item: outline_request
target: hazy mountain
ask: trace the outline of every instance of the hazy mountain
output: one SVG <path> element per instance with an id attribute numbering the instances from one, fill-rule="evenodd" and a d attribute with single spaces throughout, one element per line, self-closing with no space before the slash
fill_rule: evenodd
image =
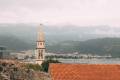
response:
<path id="1" fill-rule="evenodd" d="M 0 46 L 3 46 L 10 50 L 18 51 L 25 50 L 32 49 L 35 47 L 33 45 L 25 41 L 20 39 L 17 37 L 13 35 L 0 35 Z"/>
<path id="2" fill-rule="evenodd" d="M 50 44 L 59 42 L 64 41 L 70 40 L 75 41 L 82 41 L 90 39 L 100 38 L 109 37 L 120 37 L 120 28 L 118 27 L 114 27 L 116 28 L 108 26 L 101 25 L 103 26 L 84 26 L 68 25 L 62 25 L 54 26 L 44 25 L 44 28 L 43 26 L 46 36 L 45 34 L 46 38 L 46 42 Z M 39 24 L 26 24 L 20 23 L 22 24 L 0 24 L 0 34 L 3 35 L 9 35 L 11 34 L 16 36 L 22 40 L 32 43 L 34 43 L 36 41 L 37 31 L 38 28 L 36 27 L 39 27 Z"/>
<path id="3" fill-rule="evenodd" d="M 84 54 L 95 54 L 102 55 L 106 55 L 110 54 L 115 57 L 120 57 L 120 38 L 102 38 L 100 39 L 93 39 L 85 41 L 72 41 L 62 42 L 52 46 L 47 47 L 48 52 L 65 53 L 69 53 L 78 52 Z"/>
<path id="4" fill-rule="evenodd" d="M 82 26 L 69 25 L 57 26 L 52 26 L 44 25 L 44 28 L 46 40 L 47 51 L 54 52 L 62 53 L 62 52 L 66 53 L 73 52 L 78 52 L 87 54 L 89 53 L 102 55 L 107 54 L 111 54 L 115 56 L 117 55 L 118 56 L 120 51 L 119 50 L 120 39 L 116 37 L 120 37 L 120 29 L 119 27 L 115 27 L 103 26 Z M 0 24 L 0 46 L 6 46 L 8 49 L 19 50 L 35 49 L 36 45 L 37 30 L 39 25 L 35 24 L 24 24 L 20 23 L 22 24 Z M 104 39 L 95 39 L 97 38 L 102 38 Z M 105 38 L 106 37 L 111 37 L 109 38 Z"/>

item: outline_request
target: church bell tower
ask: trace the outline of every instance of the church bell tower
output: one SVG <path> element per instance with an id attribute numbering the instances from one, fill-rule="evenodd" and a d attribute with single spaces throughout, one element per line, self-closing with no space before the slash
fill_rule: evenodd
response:
<path id="1" fill-rule="evenodd" d="M 41 65 L 43 62 L 45 58 L 44 54 L 45 56 L 45 40 L 44 33 L 42 29 L 42 25 L 43 26 L 41 23 L 38 31 L 37 41 L 36 42 L 37 44 L 35 56 L 36 56 L 36 64 L 37 64 Z"/>

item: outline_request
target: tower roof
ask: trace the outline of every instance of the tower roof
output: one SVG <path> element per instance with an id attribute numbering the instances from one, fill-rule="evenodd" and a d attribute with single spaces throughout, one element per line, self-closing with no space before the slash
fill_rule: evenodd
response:
<path id="1" fill-rule="evenodd" d="M 38 39 L 36 40 L 40 41 L 44 41 L 45 40 L 44 36 L 44 32 L 42 28 L 43 28 L 43 25 L 41 23 L 38 29 Z"/>

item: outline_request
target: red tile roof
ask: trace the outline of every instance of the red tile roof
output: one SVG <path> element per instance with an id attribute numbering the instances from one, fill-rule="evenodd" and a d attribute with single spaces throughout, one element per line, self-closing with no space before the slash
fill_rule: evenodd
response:
<path id="1" fill-rule="evenodd" d="M 59 63 L 57 64 L 50 64 L 49 68 L 49 72 L 52 80 L 120 80 L 120 65 L 114 64 L 65 64 Z"/>

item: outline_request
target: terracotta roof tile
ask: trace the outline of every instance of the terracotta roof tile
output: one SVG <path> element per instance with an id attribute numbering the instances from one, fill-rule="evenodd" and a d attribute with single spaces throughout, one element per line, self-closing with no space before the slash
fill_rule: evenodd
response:
<path id="1" fill-rule="evenodd" d="M 56 64 L 50 64 L 49 68 L 49 72 L 51 76 L 52 80 L 120 80 L 120 65 L 114 64 L 65 64 L 60 63 Z"/>

